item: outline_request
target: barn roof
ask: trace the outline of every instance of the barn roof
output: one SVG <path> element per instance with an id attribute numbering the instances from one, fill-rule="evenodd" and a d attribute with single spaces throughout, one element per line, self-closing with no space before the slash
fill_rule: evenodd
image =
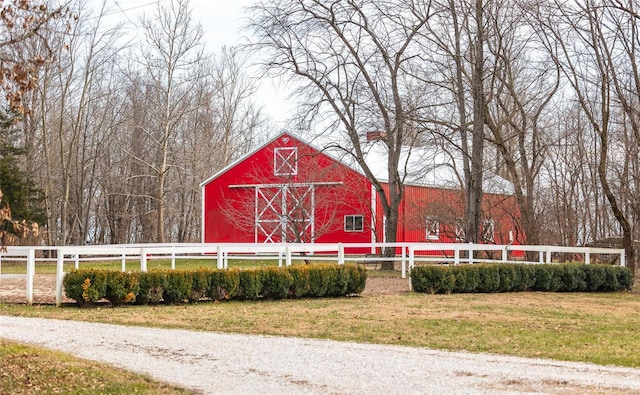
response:
<path id="1" fill-rule="evenodd" d="M 400 167 L 405 169 L 399 173 L 404 177 L 405 184 L 423 186 L 432 186 L 451 189 L 459 189 L 465 185 L 462 159 L 436 147 L 403 147 L 400 156 Z M 377 179 L 384 182 L 388 182 L 387 162 L 388 148 L 383 141 L 372 141 L 364 144 L 367 149 L 365 157 L 365 161 Z M 514 194 L 514 188 L 512 183 L 490 171 L 485 170 L 483 174 L 483 188 L 485 192 L 500 194 Z"/>
<path id="2" fill-rule="evenodd" d="M 451 189 L 460 189 L 464 183 L 462 172 L 462 160 L 451 156 L 443 150 L 431 149 L 420 147 L 404 148 L 401 154 L 400 163 L 402 168 L 406 165 L 405 185 L 428 186 Z M 283 136 L 287 136 L 309 146 L 318 151 L 322 152 L 338 162 L 365 176 L 364 173 L 355 160 L 355 157 L 345 150 L 334 145 L 329 145 L 324 148 L 320 148 L 309 142 L 290 133 L 283 132 L 270 139 L 255 149 L 239 158 L 204 181 L 199 185 L 202 187 L 220 176 L 237 165 Z M 363 148 L 365 152 L 365 161 L 377 179 L 382 182 L 388 182 L 387 169 L 387 156 L 388 150 L 383 141 L 371 141 L 363 144 Z M 485 170 L 483 184 L 485 192 L 501 194 L 513 194 L 514 188 L 508 180 Z"/>

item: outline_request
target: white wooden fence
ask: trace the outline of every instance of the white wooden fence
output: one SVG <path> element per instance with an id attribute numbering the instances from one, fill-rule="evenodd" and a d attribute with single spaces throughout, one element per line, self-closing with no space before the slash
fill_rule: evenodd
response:
<path id="1" fill-rule="evenodd" d="M 477 263 L 514 262 L 532 264 L 564 262 L 564 259 L 553 259 L 564 256 L 577 257 L 586 264 L 590 264 L 594 257 L 604 255 L 615 258 L 620 266 L 625 266 L 625 249 L 580 247 L 468 244 L 452 243 L 327 243 L 301 244 L 296 243 L 268 244 L 236 243 L 213 244 L 205 243 L 184 243 L 182 244 L 145 244 L 45 247 L 7 247 L 7 253 L 0 254 L 0 276 L 2 272 L 2 262 L 14 261 L 26 262 L 26 288 L 27 304 L 33 304 L 33 285 L 36 263 L 56 263 L 56 305 L 60 306 L 62 299 L 62 281 L 64 277 L 64 262 L 73 262 L 75 268 L 79 268 L 81 264 L 93 261 L 121 261 L 121 271 L 126 271 L 127 262 L 132 260 L 139 261 L 140 271 L 147 271 L 147 263 L 150 258 L 171 259 L 171 269 L 176 268 L 176 259 L 211 259 L 217 268 L 227 268 L 232 260 L 277 260 L 279 266 L 290 266 L 294 258 L 312 261 L 335 262 L 340 265 L 348 262 L 367 263 L 385 261 L 400 262 L 402 278 L 406 278 L 416 263 L 470 264 Z M 382 257 L 373 253 L 386 248 L 395 248 L 397 254 L 393 257 Z M 527 260 L 526 255 L 536 256 L 537 260 Z M 35 258 L 43 254 L 57 258 Z M 524 254 L 525 258 L 514 258 L 515 252 L 518 257 Z"/>

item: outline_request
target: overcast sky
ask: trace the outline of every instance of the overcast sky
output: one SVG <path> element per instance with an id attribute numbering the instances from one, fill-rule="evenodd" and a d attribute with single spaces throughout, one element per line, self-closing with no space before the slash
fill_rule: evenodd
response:
<path id="1" fill-rule="evenodd" d="M 241 31 L 247 17 L 244 8 L 253 4 L 256 0 L 190 0 L 194 20 L 202 25 L 205 33 L 204 38 L 208 52 L 214 54 L 219 53 L 222 46 L 233 46 L 241 43 L 248 32 Z M 284 128 L 287 115 L 291 113 L 290 105 L 286 101 L 286 87 L 282 87 L 272 81 L 263 80 L 255 102 L 273 119 L 276 128 Z M 109 14 L 121 20 L 136 22 L 142 13 L 152 13 L 157 4 L 156 0 L 107 0 Z M 170 0 L 159 0 L 161 4 L 165 3 L 169 6 Z"/>

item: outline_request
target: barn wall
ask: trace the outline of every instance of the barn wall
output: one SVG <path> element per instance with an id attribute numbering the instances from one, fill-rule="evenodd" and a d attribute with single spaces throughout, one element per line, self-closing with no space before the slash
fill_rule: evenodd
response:
<path id="1" fill-rule="evenodd" d="M 256 240 L 255 226 L 256 208 L 256 185 L 275 185 L 286 186 L 295 192 L 295 185 L 312 183 L 319 184 L 315 190 L 316 242 L 349 242 L 367 243 L 373 241 L 384 241 L 384 215 L 380 197 L 375 195 L 368 180 L 364 176 L 290 135 L 283 134 L 203 183 L 203 242 L 282 242 L 279 236 L 269 239 L 260 231 Z M 397 240 L 407 242 L 462 242 L 465 235 L 457 233 L 456 222 L 463 228 L 464 208 L 464 193 L 459 190 L 420 186 L 405 185 L 405 198 L 400 208 Z M 513 233 L 515 245 L 524 239 L 519 223 L 519 214 L 515 200 L 512 196 L 485 193 L 483 202 L 484 218 L 493 220 L 494 238 L 487 243 L 504 244 L 509 242 L 509 232 Z M 297 160 L 295 166 L 295 174 L 276 174 L 279 167 L 276 151 L 281 152 L 297 146 Z M 350 232 L 344 230 L 344 215 L 362 215 L 364 219 L 362 231 Z M 267 199 L 277 192 L 277 188 L 260 189 Z M 432 225 L 436 222 L 435 231 L 427 234 L 427 223 Z M 375 210 L 372 210 L 372 193 L 375 197 Z M 388 193 L 388 184 L 383 184 L 384 190 Z M 287 241 L 292 241 L 291 236 L 287 236 Z M 265 208 L 264 204 L 258 210 Z"/>
<path id="2" fill-rule="evenodd" d="M 464 228 L 464 192 L 460 190 L 410 185 L 405 185 L 405 197 L 400 207 L 397 241 L 410 242 L 428 242 L 455 243 L 464 241 L 464 234 L 459 231 Z M 513 235 L 514 244 L 520 244 L 524 237 L 519 222 L 519 213 L 514 196 L 485 193 L 483 199 L 483 218 L 493 222 L 493 241 L 486 240 L 485 243 L 498 244 L 506 244 L 510 243 L 509 232 Z M 384 215 L 381 204 L 378 199 L 377 207 L 378 217 L 377 233 L 382 240 Z M 388 194 L 388 185 L 384 184 L 384 190 Z M 427 233 L 427 225 L 431 226 L 431 232 Z"/>
<path id="3" fill-rule="evenodd" d="M 314 194 L 316 242 L 369 242 L 371 238 L 370 228 L 371 224 L 369 184 L 365 177 L 289 135 L 282 135 L 257 151 L 230 167 L 204 185 L 204 242 L 255 242 L 256 185 L 276 184 L 287 187 L 289 199 L 305 199 L 304 204 L 310 205 L 310 195 L 305 195 L 305 189 L 296 185 L 310 183 L 316 183 Z M 297 147 L 297 160 L 295 164 L 295 174 L 275 174 L 282 163 L 284 157 L 278 153 L 290 151 L 280 150 L 274 155 L 276 149 Z M 345 232 L 344 227 L 344 215 L 364 215 L 363 231 Z M 264 208 L 268 199 L 279 193 L 277 188 L 262 188 L 258 199 L 265 204 L 258 209 Z M 259 231 L 257 242 L 265 242 L 268 238 Z M 266 220 L 273 219 L 276 223 L 277 217 L 260 217 Z M 269 241 L 281 241 L 278 236 Z M 289 200 L 290 206 L 295 204 L 294 200 Z M 266 227 L 269 223 L 261 223 Z M 281 169 L 280 173 L 287 173 Z"/>

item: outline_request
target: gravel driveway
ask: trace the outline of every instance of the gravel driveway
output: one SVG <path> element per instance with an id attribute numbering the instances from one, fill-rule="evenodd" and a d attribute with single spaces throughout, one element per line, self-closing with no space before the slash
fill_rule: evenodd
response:
<path id="1" fill-rule="evenodd" d="M 399 394 L 560 393 L 625 394 L 640 393 L 640 369 L 635 369 L 491 355 L 446 352 L 417 348 L 278 337 L 242 335 L 135 327 L 33 318 L 0 316 L 0 337 L 63 351 L 81 357 L 111 364 L 203 393 L 224 394 L 284 394 Z"/>

